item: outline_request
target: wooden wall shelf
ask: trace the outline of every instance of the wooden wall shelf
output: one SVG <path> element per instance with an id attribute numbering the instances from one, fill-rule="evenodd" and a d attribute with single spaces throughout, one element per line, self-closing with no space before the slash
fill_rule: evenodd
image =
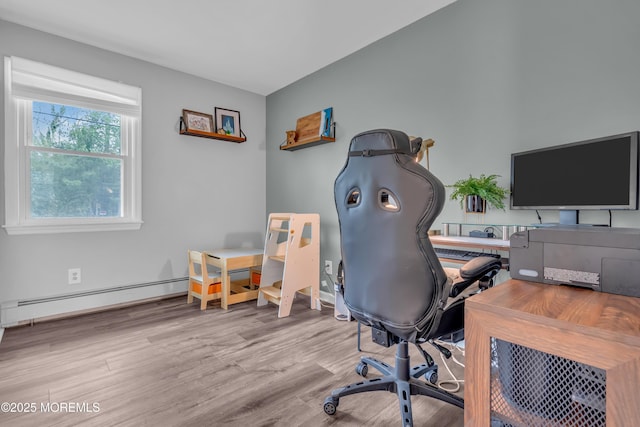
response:
<path id="1" fill-rule="evenodd" d="M 237 137 L 229 135 L 225 135 L 216 133 L 193 130 L 190 131 L 180 130 L 180 134 L 183 135 L 195 136 L 213 139 L 223 140 L 232 142 L 241 143 L 246 141 L 246 137 Z"/>
<path id="2" fill-rule="evenodd" d="M 293 151 L 300 149 L 328 143 L 335 142 L 335 123 L 332 119 L 333 109 L 331 107 L 324 110 L 302 117 L 297 120 L 295 131 L 287 131 L 287 140 L 284 144 L 280 146 L 280 150 Z M 293 135 L 293 141 L 288 135 Z"/>
<path id="3" fill-rule="evenodd" d="M 293 151 L 317 145 L 335 142 L 335 138 L 329 137 L 319 136 L 313 139 L 297 141 L 294 143 L 281 146 L 280 145 L 280 149 L 283 150 Z"/>
<path id="4" fill-rule="evenodd" d="M 209 132 L 196 130 L 192 129 L 187 131 L 184 127 L 184 123 L 182 118 L 180 118 L 180 129 L 179 133 L 182 135 L 194 136 L 221 140 L 238 143 L 246 142 L 246 135 L 242 137 L 238 137 L 230 135 L 215 133 L 217 132 Z M 241 134 L 244 135 L 241 129 Z"/>

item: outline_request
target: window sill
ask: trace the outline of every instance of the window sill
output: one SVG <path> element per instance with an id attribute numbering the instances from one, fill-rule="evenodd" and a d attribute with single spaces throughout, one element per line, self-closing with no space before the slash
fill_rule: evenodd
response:
<path id="1" fill-rule="evenodd" d="M 131 221 L 98 222 L 70 223 L 43 223 L 15 225 L 4 225 L 3 227 L 8 235 L 52 234 L 57 233 L 88 232 L 117 231 L 124 231 L 139 230 L 143 222 L 133 220 Z"/>

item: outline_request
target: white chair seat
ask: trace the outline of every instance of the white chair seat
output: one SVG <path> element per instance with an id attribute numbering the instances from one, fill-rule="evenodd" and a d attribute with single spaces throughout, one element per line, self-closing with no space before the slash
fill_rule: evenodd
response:
<path id="1" fill-rule="evenodd" d="M 190 277 L 190 279 L 199 283 L 202 283 L 202 275 L 198 275 Z M 212 280 L 221 279 L 221 278 L 220 274 L 208 274 L 209 281 L 210 280 Z"/>

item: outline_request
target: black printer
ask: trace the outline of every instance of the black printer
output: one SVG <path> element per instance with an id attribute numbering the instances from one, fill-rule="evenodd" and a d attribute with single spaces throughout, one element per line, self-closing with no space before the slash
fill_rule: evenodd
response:
<path id="1" fill-rule="evenodd" d="M 598 291 L 636 297 L 640 297 L 640 229 L 628 228 L 618 228 L 576 225 L 578 226 L 560 226 L 531 229 L 514 233 L 510 239 L 510 273 L 512 278 L 550 284 L 563 284 L 589 288 Z"/>

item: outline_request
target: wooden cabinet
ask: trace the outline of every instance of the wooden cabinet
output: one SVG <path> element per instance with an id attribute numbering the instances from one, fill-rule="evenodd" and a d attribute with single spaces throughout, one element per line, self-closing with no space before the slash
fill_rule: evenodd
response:
<path id="1" fill-rule="evenodd" d="M 640 407 L 637 403 L 640 395 L 640 298 L 627 297 L 578 288 L 510 280 L 466 300 L 465 313 L 465 340 L 466 346 L 465 389 L 465 427 L 490 427 L 492 418 L 506 420 L 506 425 L 518 426 L 533 422 L 537 425 L 603 425 L 578 421 L 592 409 L 598 402 L 593 403 L 587 408 L 571 390 L 556 389 L 554 385 L 561 383 L 563 373 L 555 370 L 543 370 L 532 372 L 531 377 L 553 376 L 549 382 L 539 382 L 543 396 L 552 396 L 557 404 L 558 395 L 569 393 L 566 400 L 572 406 L 564 412 L 564 417 L 573 417 L 574 422 L 568 424 L 561 419 L 548 419 L 538 405 L 535 415 L 502 393 L 500 370 L 506 368 L 500 360 L 495 360 L 495 341 L 523 347 L 526 351 L 541 352 L 545 358 L 560 358 L 593 368 L 594 372 L 602 372 L 606 379 L 605 399 L 601 402 L 607 426 L 640 425 Z M 517 373 L 518 365 L 509 365 L 510 373 Z M 535 390 L 529 388 L 528 395 L 535 394 Z M 515 374 L 513 381 L 522 379 Z"/>

